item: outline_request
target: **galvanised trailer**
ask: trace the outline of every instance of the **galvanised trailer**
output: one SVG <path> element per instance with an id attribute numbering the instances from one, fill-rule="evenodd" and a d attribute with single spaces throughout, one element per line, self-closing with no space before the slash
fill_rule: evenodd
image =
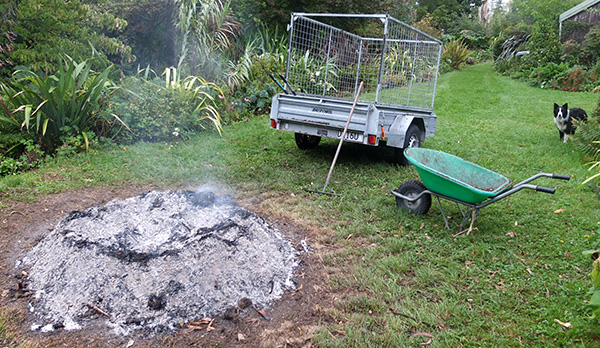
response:
<path id="1" fill-rule="evenodd" d="M 294 132 L 297 146 L 302 149 L 315 148 L 322 137 L 340 139 L 347 122 L 360 81 L 364 84 L 346 133 L 344 141 L 376 146 L 384 144 L 395 149 L 395 161 L 400 164 L 409 164 L 402 152 L 407 147 L 419 147 L 426 137 L 435 135 L 437 117 L 433 112 L 436 86 L 442 46 L 440 41 L 388 15 L 380 14 L 340 14 L 292 13 L 289 28 L 289 43 L 285 76 L 281 76 L 285 84 L 283 92 L 273 97 L 271 113 L 271 128 Z M 357 24 L 362 21 L 368 21 L 362 25 Z"/>

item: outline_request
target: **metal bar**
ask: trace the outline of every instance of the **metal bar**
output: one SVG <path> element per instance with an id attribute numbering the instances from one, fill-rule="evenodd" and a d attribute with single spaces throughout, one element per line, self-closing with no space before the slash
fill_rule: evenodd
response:
<path id="1" fill-rule="evenodd" d="M 409 80 L 410 80 L 407 98 L 407 104 L 410 105 L 410 102 L 413 84 L 414 77 L 414 73 L 416 64 L 418 48 L 418 43 L 419 42 L 415 43 L 411 70 Z"/>
<path id="2" fill-rule="evenodd" d="M 360 18 L 376 18 L 383 19 L 389 15 L 383 14 L 352 14 L 330 13 L 310 13 L 298 12 L 293 14 L 306 17 L 338 17 L 355 18 L 353 17 Z"/>
<path id="3" fill-rule="evenodd" d="M 287 55 L 286 68 L 285 75 L 286 79 L 289 78 L 289 72 L 291 56 L 291 51 L 293 39 L 294 32 L 294 28 L 295 16 L 292 12 L 289 30 L 288 50 Z"/>
<path id="4" fill-rule="evenodd" d="M 439 45 L 439 43 L 434 41 L 424 41 L 414 40 L 396 39 L 392 39 L 388 38 L 387 42 L 398 43 L 417 43 L 417 42 L 425 44 L 434 45 Z M 364 40 L 377 41 L 383 41 L 383 39 L 381 38 L 363 38 Z"/>
<path id="5" fill-rule="evenodd" d="M 387 45 L 386 41 L 388 33 L 389 28 L 388 27 L 388 23 L 387 16 L 386 16 L 384 24 L 384 29 L 382 45 L 381 50 L 381 58 L 377 84 L 377 87 L 375 99 L 375 103 L 378 103 L 380 98 L 381 85 L 383 72 L 385 65 L 385 61 L 386 45 Z"/>
<path id="6" fill-rule="evenodd" d="M 356 92 L 358 87 L 358 83 L 360 76 L 360 71 L 362 58 L 363 46 L 364 40 L 361 39 L 360 42 L 360 46 L 358 56 L 357 68 L 356 73 L 355 85 L 354 90 L 356 94 Z"/>
<path id="7" fill-rule="evenodd" d="M 556 178 L 566 180 L 570 180 L 566 178 L 569 176 L 560 175 L 551 173 L 539 173 L 535 175 L 534 175 L 529 178 L 522 181 L 514 185 L 516 186 L 528 183 L 538 178 L 543 177 Z"/>
<path id="8" fill-rule="evenodd" d="M 327 86 L 327 80 L 329 69 L 329 62 L 331 49 L 332 41 L 333 31 L 331 28 L 329 32 L 329 37 L 328 41 L 326 58 L 325 63 L 325 70 L 323 86 L 323 96 L 327 95 L 326 94 Z"/>
<path id="9" fill-rule="evenodd" d="M 445 228 L 449 230 L 450 230 L 449 224 L 442 206 L 441 203 L 440 197 L 437 195 L 433 195 L 436 197 L 438 204 L 439 207 L 442 214 L 443 218 L 445 222 Z"/>
<path id="10" fill-rule="evenodd" d="M 351 18 L 376 18 L 387 21 L 389 19 L 405 27 L 412 28 L 410 29 L 418 32 L 423 35 L 429 39 L 441 44 L 442 42 L 424 32 L 412 27 L 405 23 L 390 16 L 386 14 L 341 14 L 337 13 L 333 14 L 327 13 L 308 13 L 298 12 L 292 14 L 305 17 L 331 17 L 338 18 L 342 17 Z"/>
<path id="11" fill-rule="evenodd" d="M 437 83 L 439 72 L 439 68 L 442 51 L 442 45 L 440 45 L 438 51 L 435 73 L 434 78 L 434 84 L 432 92 L 431 104 L 431 108 L 433 111 L 434 105 L 435 95 L 436 93 Z"/>

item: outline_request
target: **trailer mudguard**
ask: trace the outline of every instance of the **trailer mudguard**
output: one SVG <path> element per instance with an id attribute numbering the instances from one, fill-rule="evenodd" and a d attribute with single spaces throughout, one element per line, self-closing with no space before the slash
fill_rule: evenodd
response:
<path id="1" fill-rule="evenodd" d="M 387 139 L 387 145 L 391 147 L 402 148 L 404 147 L 405 136 L 408 129 L 411 124 L 412 124 L 415 117 L 407 114 L 400 114 L 402 115 L 397 115 L 386 133 Z M 423 137 L 425 133 L 423 131 L 422 135 Z M 421 141 L 425 141 L 422 138 Z"/>

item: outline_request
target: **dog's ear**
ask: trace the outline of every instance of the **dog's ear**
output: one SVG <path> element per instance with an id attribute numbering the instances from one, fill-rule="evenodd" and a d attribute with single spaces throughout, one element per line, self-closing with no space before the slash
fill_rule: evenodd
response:
<path id="1" fill-rule="evenodd" d="M 558 110 L 559 108 L 559 105 L 556 103 L 554 103 L 554 111 L 555 115 Z"/>
<path id="2" fill-rule="evenodd" d="M 568 103 L 565 103 L 563 106 L 564 109 L 567 110 L 568 110 Z"/>

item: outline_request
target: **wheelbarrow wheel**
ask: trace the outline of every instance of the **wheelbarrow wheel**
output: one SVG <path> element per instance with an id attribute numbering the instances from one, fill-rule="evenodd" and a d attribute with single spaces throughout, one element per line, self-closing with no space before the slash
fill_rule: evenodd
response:
<path id="1" fill-rule="evenodd" d="M 305 134 L 295 133 L 295 140 L 298 148 L 302 150 L 304 150 L 313 149 L 317 147 L 322 137 L 310 135 Z"/>
<path id="2" fill-rule="evenodd" d="M 396 197 L 396 202 L 398 207 L 405 210 L 410 212 L 416 215 L 420 215 L 425 214 L 429 211 L 432 202 L 430 194 L 425 194 L 416 200 L 411 202 L 411 201 L 398 197 Z M 416 197 L 424 191 L 428 189 L 419 181 L 414 180 L 410 180 L 405 182 L 400 185 L 396 191 L 402 195 L 407 197 L 412 198 Z"/>

